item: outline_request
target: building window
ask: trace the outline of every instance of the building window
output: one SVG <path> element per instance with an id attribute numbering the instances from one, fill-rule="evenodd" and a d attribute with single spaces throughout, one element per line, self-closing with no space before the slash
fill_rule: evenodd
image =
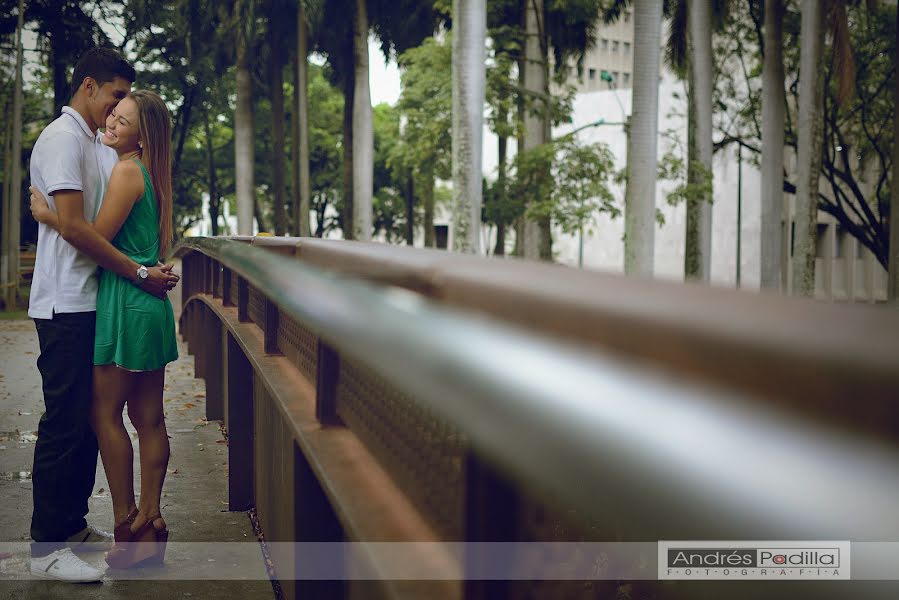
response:
<path id="1" fill-rule="evenodd" d="M 623 76 L 622 83 L 625 87 L 630 85 L 630 73 L 623 73 Z"/>
<path id="2" fill-rule="evenodd" d="M 588 77 L 590 81 L 592 81 L 596 79 L 596 69 L 591 68 L 588 73 Z"/>
<path id="3" fill-rule="evenodd" d="M 616 85 L 618 84 L 619 80 L 619 72 L 615 71 L 613 71 L 612 74 L 613 80 Z"/>
<path id="4" fill-rule="evenodd" d="M 817 223 L 816 248 L 816 258 L 827 258 L 827 246 L 830 241 L 827 235 L 828 224 Z"/>
<path id="5" fill-rule="evenodd" d="M 619 50 L 619 41 L 613 41 L 612 44 L 612 53 L 617 53 Z"/>
<path id="6" fill-rule="evenodd" d="M 623 45 L 623 54 L 626 56 L 630 56 L 631 48 L 631 44 L 628 42 L 624 42 Z"/>
<path id="7" fill-rule="evenodd" d="M 628 23 L 630 21 L 631 13 L 629 10 L 624 12 L 624 23 Z"/>
<path id="8" fill-rule="evenodd" d="M 602 38 L 601 41 L 601 48 L 604 52 L 608 50 L 608 44 L 609 40 L 606 38 Z"/>

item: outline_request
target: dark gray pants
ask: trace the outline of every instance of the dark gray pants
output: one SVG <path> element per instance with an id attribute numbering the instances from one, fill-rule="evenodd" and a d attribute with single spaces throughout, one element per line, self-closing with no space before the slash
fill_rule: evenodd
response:
<path id="1" fill-rule="evenodd" d="M 63 546 L 66 539 L 86 527 L 85 517 L 95 481 L 98 453 L 98 444 L 89 420 L 92 395 L 92 377 L 96 312 L 58 313 L 51 319 L 34 319 L 41 348 L 37 364 L 42 377 L 45 412 L 40 419 L 32 472 L 33 486 L 33 508 L 31 531 L 33 556 L 43 556 Z"/>

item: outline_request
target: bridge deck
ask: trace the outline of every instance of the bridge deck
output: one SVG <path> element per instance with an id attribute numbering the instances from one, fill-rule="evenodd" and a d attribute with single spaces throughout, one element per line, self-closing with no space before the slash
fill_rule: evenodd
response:
<path id="1" fill-rule="evenodd" d="M 34 324 L 29 320 L 0 320 L 0 495 L 4 505 L 0 513 L 0 552 L 13 554 L 0 561 L 0 598 L 34 597 L 75 599 L 134 598 L 219 598 L 272 599 L 273 589 L 265 574 L 263 557 L 256 544 L 246 544 L 256 551 L 241 553 L 256 558 L 256 564 L 241 563 L 241 574 L 250 576 L 250 580 L 209 580 L 219 566 L 203 552 L 210 547 L 203 544 L 170 544 L 164 571 L 138 573 L 139 580 L 108 580 L 103 584 L 76 585 L 32 579 L 28 571 L 28 547 L 31 510 L 31 469 L 38 422 L 43 411 L 40 377 L 35 364 L 39 351 Z M 194 378 L 193 356 L 188 355 L 186 345 L 179 339 L 180 358 L 168 367 L 164 404 L 172 454 L 161 507 L 171 531 L 170 542 L 252 542 L 255 538 L 250 518 L 245 513 L 227 512 L 227 448 L 217 422 L 205 421 L 205 386 L 203 380 Z M 112 509 L 105 472 L 98 460 L 96 483 L 90 503 L 89 523 L 111 531 Z M 125 419 L 135 445 L 135 480 L 140 481 L 136 433 Z M 81 556 L 99 566 L 106 566 L 100 552 Z M 180 296 L 171 297 L 177 314 L 180 309 Z M 164 577 L 165 581 L 148 581 Z"/>

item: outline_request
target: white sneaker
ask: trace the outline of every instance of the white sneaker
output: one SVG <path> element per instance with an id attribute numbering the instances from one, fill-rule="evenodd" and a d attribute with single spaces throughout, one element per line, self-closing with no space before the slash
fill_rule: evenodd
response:
<path id="1" fill-rule="evenodd" d="M 108 551 L 113 547 L 114 535 L 90 525 L 89 524 L 86 528 L 71 536 L 66 540 L 67 546 L 78 552 L 93 552 Z"/>
<path id="2" fill-rule="evenodd" d="M 72 582 L 95 582 L 102 581 L 104 572 L 84 561 L 75 555 L 70 548 L 63 548 L 43 557 L 32 557 L 30 563 L 30 570 L 32 575 L 37 577 Z"/>

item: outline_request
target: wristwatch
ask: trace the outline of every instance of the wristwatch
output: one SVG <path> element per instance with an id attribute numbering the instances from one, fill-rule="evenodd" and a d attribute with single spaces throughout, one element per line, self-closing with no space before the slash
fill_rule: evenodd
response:
<path id="1" fill-rule="evenodd" d="M 137 270 L 137 283 L 141 283 L 148 278 L 148 268 L 142 264 Z"/>

